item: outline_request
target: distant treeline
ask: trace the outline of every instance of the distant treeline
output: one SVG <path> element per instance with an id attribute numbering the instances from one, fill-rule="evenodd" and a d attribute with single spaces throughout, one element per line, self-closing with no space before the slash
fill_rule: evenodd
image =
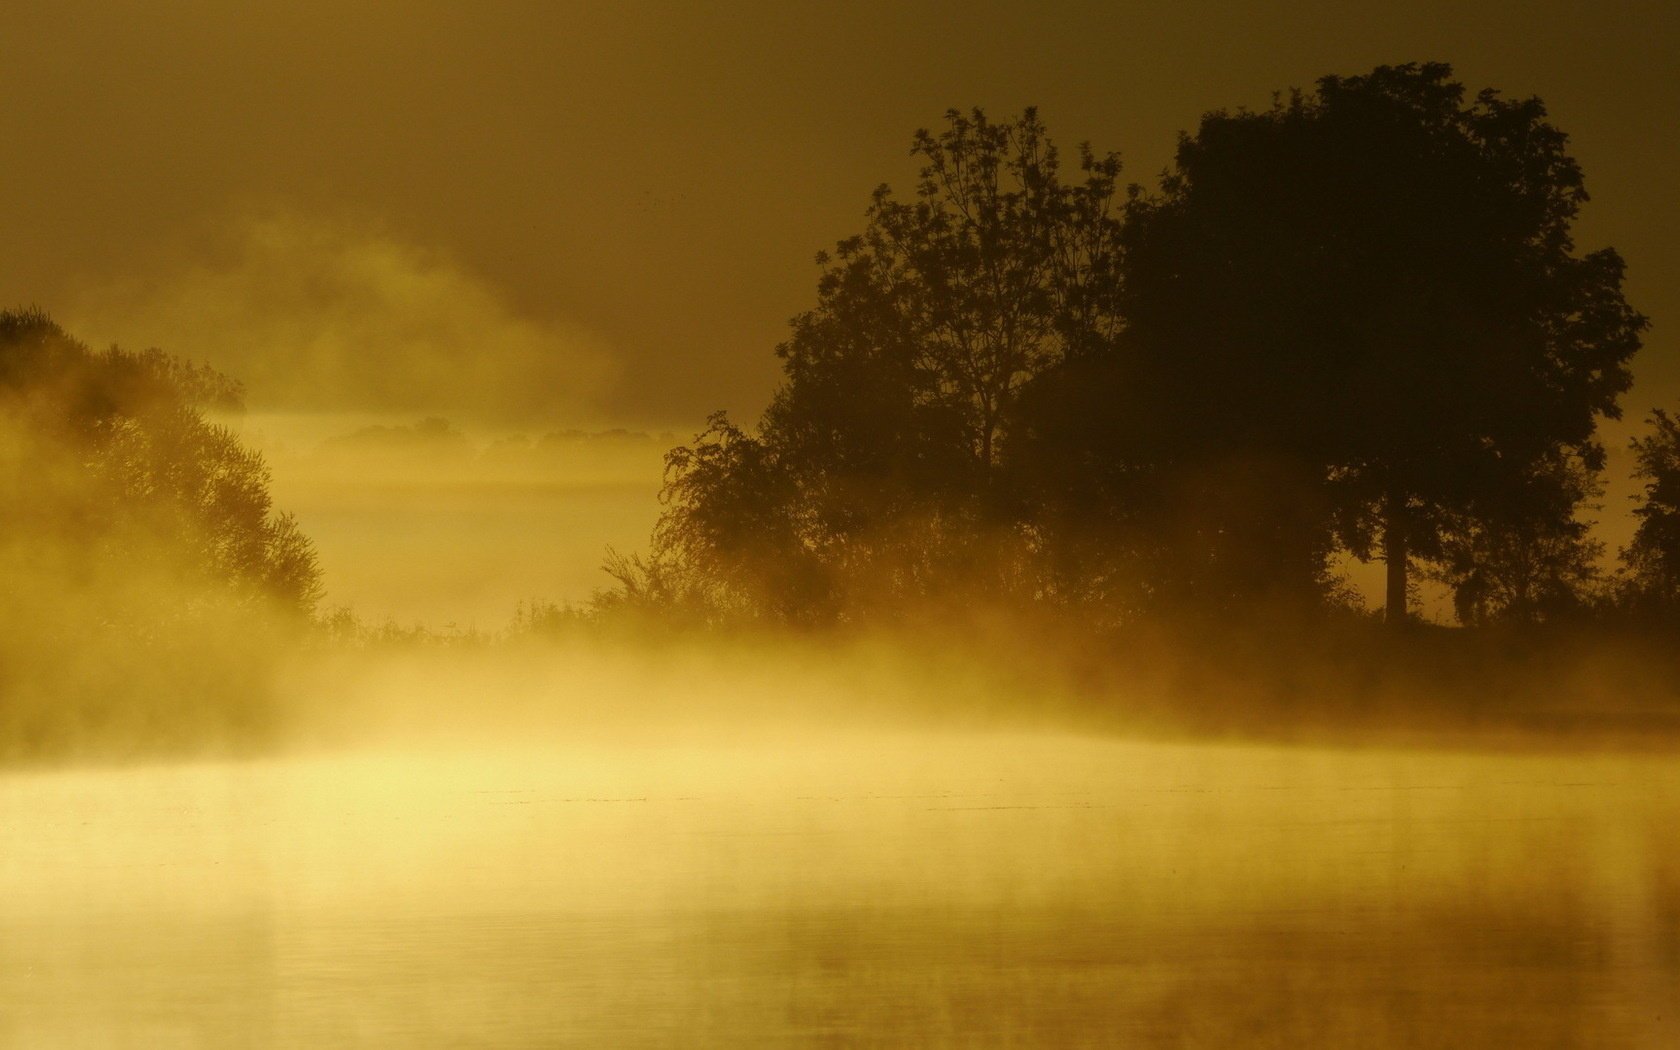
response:
<path id="1" fill-rule="evenodd" d="M 664 432 L 656 434 L 619 428 L 589 431 L 576 429 L 548 431 L 535 437 L 522 433 L 499 436 L 483 446 L 474 443 L 448 419 L 430 415 L 409 425 L 369 425 L 326 439 L 317 450 L 326 453 L 365 451 L 423 451 L 428 454 L 466 453 L 492 459 L 515 457 L 520 455 L 598 450 L 608 448 L 670 447 L 675 436 Z"/>
<path id="2" fill-rule="evenodd" d="M 1347 585 L 1331 571 L 1338 557 L 1387 562 L 1387 619 L 1406 622 L 1420 575 L 1449 587 L 1461 623 L 1542 622 L 1602 614 L 1670 622 L 1680 610 L 1680 433 L 1660 410 L 1634 448 L 1645 490 L 1636 537 L 1610 572 L 1586 521 L 1605 462 L 1597 421 L 1618 416 L 1646 320 L 1623 299 L 1623 261 L 1612 248 L 1577 251 L 1572 227 L 1587 196 L 1581 170 L 1539 100 L 1466 93 L 1446 65 L 1425 63 L 1325 78 L 1261 111 L 1213 112 L 1180 141 L 1174 163 L 1153 188 L 1121 185 L 1119 158 L 1083 147 L 1067 165 L 1032 109 L 1009 123 L 951 110 L 942 129 L 914 136 L 922 174 L 911 198 L 876 190 L 862 232 L 820 255 L 816 302 L 777 349 L 785 379 L 756 427 L 716 414 L 695 441 L 668 453 L 663 514 L 646 555 L 609 554 L 613 604 L 699 619 L 804 625 L 876 622 L 905 612 L 991 605 L 1056 610 L 1098 626 L 1165 615 L 1351 608 Z"/>

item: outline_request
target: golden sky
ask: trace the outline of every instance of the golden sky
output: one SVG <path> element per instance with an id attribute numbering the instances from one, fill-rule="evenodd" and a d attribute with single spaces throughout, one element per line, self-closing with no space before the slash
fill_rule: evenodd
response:
<path id="1" fill-rule="evenodd" d="M 151 343 L 211 360 L 247 379 L 257 408 L 459 409 L 501 421 L 689 427 L 718 406 L 754 415 L 777 377 L 773 350 L 788 317 L 812 303 L 815 250 L 858 229 L 869 191 L 880 181 L 909 185 L 908 135 L 952 106 L 983 105 L 999 116 L 1036 103 L 1064 147 L 1083 139 L 1123 152 L 1129 178 L 1150 181 L 1168 159 L 1175 136 L 1211 107 L 1266 104 L 1274 90 L 1387 62 L 1450 60 L 1468 85 L 1542 96 L 1573 141 L 1594 197 L 1581 228 L 1583 248 L 1614 244 L 1630 261 L 1629 298 L 1654 319 L 1629 414 L 1680 401 L 1671 320 L 1680 315 L 1680 5 L 1664 0 L 1607 3 L 1029 3 L 567 3 L 545 0 L 402 3 L 10 0 L 0 21 L 0 301 L 41 305 L 93 342 Z"/>

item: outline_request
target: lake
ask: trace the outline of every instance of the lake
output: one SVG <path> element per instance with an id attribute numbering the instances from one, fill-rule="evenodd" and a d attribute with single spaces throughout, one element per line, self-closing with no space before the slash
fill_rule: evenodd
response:
<path id="1" fill-rule="evenodd" d="M 1668 754 L 1532 754 L 1155 742 L 1080 735 L 836 730 L 642 744 L 595 740 L 359 748 L 264 760 L 9 773 L 0 778 L 0 1045 L 11 1047 L 1090 1046 L 1680 1046 L 1680 768 Z"/>

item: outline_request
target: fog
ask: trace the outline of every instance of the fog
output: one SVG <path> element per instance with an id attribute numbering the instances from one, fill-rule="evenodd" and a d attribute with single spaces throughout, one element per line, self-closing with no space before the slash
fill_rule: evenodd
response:
<path id="1" fill-rule="evenodd" d="M 504 420 L 586 417 L 618 377 L 618 366 L 606 341 L 574 324 L 538 318 L 518 309 L 499 288 L 438 248 L 406 242 L 370 220 L 309 217 L 279 209 L 231 217 L 216 225 L 217 233 L 148 274 L 114 278 L 77 293 L 69 309 L 75 328 L 97 345 L 113 342 L 159 345 L 238 377 L 268 411 L 347 412 L 374 406 L 388 412 L 448 409 Z"/>
<path id="2" fill-rule="evenodd" d="M 370 621 L 492 632 L 505 628 L 521 602 L 582 603 L 609 581 L 600 568 L 607 547 L 636 550 L 646 543 L 657 514 L 664 453 L 681 439 L 667 431 L 511 429 L 431 416 L 430 429 L 408 414 L 255 413 L 234 424 L 275 466 L 275 500 L 296 514 L 321 555 L 329 607 L 346 607 Z"/>
<path id="3" fill-rule="evenodd" d="M 1680 1047 L 1680 426 L 1652 408 L 1676 403 L 1676 255 L 1674 4 L 1301 6 L 943 3 L 798 5 L 235 5 L 21 0 L 0 37 L 0 239 L 0 595 L 0 1049 L 111 1047 Z"/>
<path id="4" fill-rule="evenodd" d="M 230 421 L 273 463 L 275 492 L 319 539 L 330 597 L 360 611 L 356 629 L 305 634 L 259 608 L 209 609 L 172 623 L 167 645 L 120 646 L 96 630 L 69 649 L 29 633 L 20 593 L 58 609 L 56 624 L 108 615 L 118 594 L 139 614 L 200 601 L 179 577 L 120 568 L 69 593 L 55 587 L 72 546 L 13 550 L 9 662 L 11 686 L 11 763 L 0 775 L 0 1044 L 23 1046 L 433 1046 L 454 1036 L 496 1046 L 975 1045 L 1671 1045 L 1680 1035 L 1670 996 L 1680 973 L 1680 789 L 1671 683 L 1649 651 L 1580 638 L 1456 649 L 1423 642 L 1375 659 L 1366 628 L 1265 622 L 1140 627 L 1099 647 L 1067 624 L 975 608 L 878 630 L 705 632 L 653 621 L 517 618 L 521 599 L 588 598 L 602 547 L 646 537 L 666 435 L 628 432 L 471 433 L 439 419 L 259 414 Z"/>
<path id="5" fill-rule="evenodd" d="M 181 634 L 173 661 L 143 666 L 92 639 L 75 653 L 74 704 L 47 718 L 74 745 L 28 755 L 0 775 L 0 1044 L 22 1046 L 435 1046 L 454 1037 L 494 1046 L 976 1045 L 1670 1045 L 1680 1034 L 1670 998 L 1680 972 L 1680 788 L 1661 688 L 1632 654 L 1613 678 L 1605 651 L 1529 654 L 1497 667 L 1504 692 L 1489 691 L 1486 671 L 1408 659 L 1375 676 L 1335 657 L 1336 640 L 1257 631 L 1245 640 L 1139 632 L 1120 652 L 1090 653 L 1044 626 L 976 613 L 908 632 L 705 635 L 634 625 L 311 641 L 229 620 Z M 497 483 L 525 487 L 539 441 L 514 445 L 502 467 L 481 448 L 434 451 L 425 500 L 442 477 L 462 488 L 437 544 L 461 552 L 454 567 L 407 561 L 399 535 L 403 469 L 369 470 L 384 443 L 416 440 L 396 424 L 349 441 L 350 473 L 327 441 L 296 454 L 309 473 L 275 481 L 331 546 L 373 567 L 344 575 L 369 608 L 420 614 L 393 582 L 412 573 L 442 605 L 482 600 L 487 613 L 542 579 L 475 547 Z M 588 457 L 609 490 L 645 467 L 644 439 L 570 437 L 554 442 L 563 461 L 580 442 L 624 451 Z M 115 721 L 95 699 L 113 684 L 154 701 Z M 367 515 L 335 535 L 326 508 L 361 499 Z"/>
<path id="6" fill-rule="evenodd" d="M 1668 1046 L 1677 1037 L 1671 994 L 1680 970 L 1680 856 L 1669 830 L 1680 816 L 1680 780 L 1668 750 L 1482 738 L 1399 746 L 1356 732 L 1331 745 L 1157 732 L 1069 715 L 1058 685 L 1011 682 L 974 661 L 933 663 L 887 649 L 653 648 L 634 646 L 356 656 L 295 665 L 281 677 L 286 743 L 262 757 L 11 772 L 0 780 L 8 847 L 0 861 L 0 1037 L 17 1046 L 434 1045 L 455 1035 L 496 1046 L 807 1045 L 1370 1045 Z"/>

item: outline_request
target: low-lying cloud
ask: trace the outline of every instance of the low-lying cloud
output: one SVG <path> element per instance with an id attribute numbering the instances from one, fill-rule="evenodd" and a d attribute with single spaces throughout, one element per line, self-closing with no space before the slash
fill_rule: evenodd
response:
<path id="1" fill-rule="evenodd" d="M 615 368 L 609 349 L 598 339 L 565 323 L 524 315 L 493 285 L 441 251 L 414 245 L 351 223 L 272 213 L 230 224 L 216 259 L 168 266 L 157 274 L 90 284 L 64 314 L 69 326 L 95 343 L 116 342 L 128 347 L 155 346 L 207 363 L 245 382 L 252 406 L 260 409 L 455 412 L 511 420 L 584 416 L 611 382 Z"/>

